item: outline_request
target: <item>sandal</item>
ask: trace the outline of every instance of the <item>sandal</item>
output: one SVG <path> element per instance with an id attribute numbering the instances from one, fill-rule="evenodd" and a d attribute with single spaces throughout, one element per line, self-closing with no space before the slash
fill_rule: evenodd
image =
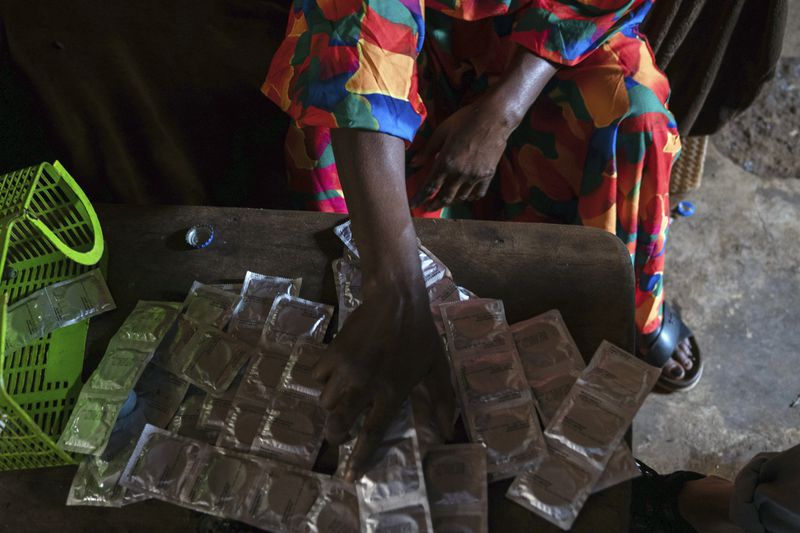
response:
<path id="1" fill-rule="evenodd" d="M 690 358 L 693 364 L 691 370 L 686 370 L 684 376 L 678 379 L 669 377 L 661 374 L 656 387 L 666 392 L 685 391 L 694 387 L 700 380 L 703 370 L 703 362 L 698 345 L 692 332 L 681 319 L 680 315 L 665 302 L 663 306 L 663 319 L 661 327 L 657 332 L 646 336 L 644 344 L 648 347 L 644 349 L 640 348 L 640 358 L 652 366 L 663 368 L 672 357 L 679 343 L 686 339 L 690 342 L 692 353 Z"/>
<path id="2" fill-rule="evenodd" d="M 640 461 L 635 460 L 642 476 L 633 480 L 632 495 L 630 533 L 693 533 L 697 531 L 685 520 L 681 516 L 678 509 L 678 495 L 686 482 L 707 477 L 699 473 L 687 471 L 680 471 L 667 475 L 661 475 Z"/>

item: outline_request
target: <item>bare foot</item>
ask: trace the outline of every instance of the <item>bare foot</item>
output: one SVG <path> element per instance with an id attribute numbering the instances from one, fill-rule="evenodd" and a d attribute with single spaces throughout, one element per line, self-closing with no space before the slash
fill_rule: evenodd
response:
<path id="1" fill-rule="evenodd" d="M 692 352 L 691 344 L 688 338 L 680 342 L 672 356 L 667 362 L 662 369 L 662 375 L 673 380 L 679 380 L 684 378 L 687 372 L 693 368 L 693 362 L 691 358 Z"/>

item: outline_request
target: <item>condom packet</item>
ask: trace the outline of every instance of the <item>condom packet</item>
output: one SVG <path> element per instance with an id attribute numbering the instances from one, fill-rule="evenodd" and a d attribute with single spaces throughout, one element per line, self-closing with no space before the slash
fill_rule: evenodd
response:
<path id="1" fill-rule="evenodd" d="M 117 308 L 100 270 L 94 269 L 78 276 L 43 288 L 10 305 L 8 309 L 6 340 L 6 350 L 11 351 L 26 345 L 60 328 L 68 326 Z"/>
<path id="2" fill-rule="evenodd" d="M 97 455 L 103 453 L 113 432 L 117 418 L 123 405 L 151 359 L 156 348 L 161 341 L 160 335 L 169 329 L 169 325 L 177 315 L 176 307 L 168 303 L 141 301 L 112 338 L 100 363 L 81 390 L 74 409 L 58 442 L 59 447 L 70 452 Z"/>
<path id="3" fill-rule="evenodd" d="M 213 283 L 206 285 L 209 287 L 238 295 L 240 295 L 242 291 L 244 284 L 242 283 Z"/>
<path id="4" fill-rule="evenodd" d="M 257 404 L 236 400 L 231 403 L 227 412 L 224 424 L 221 428 L 216 442 L 216 446 L 242 452 L 250 452 L 264 420 L 268 406 L 264 404 Z"/>
<path id="5" fill-rule="evenodd" d="M 428 249 L 421 244 L 418 245 L 419 253 L 420 263 L 426 287 L 429 287 L 435 283 L 445 278 L 452 279 L 452 274 L 445 264 Z"/>
<path id="6" fill-rule="evenodd" d="M 260 459 L 264 465 L 258 475 L 254 477 L 254 483 L 243 489 L 244 499 L 243 512 L 234 513 L 237 518 L 254 526 L 271 531 L 288 532 L 298 531 L 307 523 L 312 512 L 324 495 L 329 479 L 325 476 L 310 471 L 263 459 Z"/>
<path id="7" fill-rule="evenodd" d="M 201 324 L 195 320 L 184 314 L 179 314 L 161 343 L 158 347 L 153 358 L 153 363 L 177 375 L 182 375 L 187 367 L 191 364 L 191 360 L 181 357 L 191 355 L 190 351 L 185 353 L 184 349 L 200 328 Z"/>
<path id="8" fill-rule="evenodd" d="M 313 368 L 325 353 L 326 345 L 316 345 L 300 341 L 295 345 L 283 370 L 277 391 L 309 397 L 315 399 L 319 398 L 325 386 L 313 378 L 312 373 Z"/>
<path id="9" fill-rule="evenodd" d="M 252 403 L 266 403 L 281 384 L 285 369 L 289 361 L 291 351 L 287 353 L 270 350 L 263 350 L 254 356 L 245 371 L 241 382 L 236 391 L 236 397 Z"/>
<path id="10" fill-rule="evenodd" d="M 151 363 L 145 369 L 134 389 L 137 396 L 137 409 L 141 409 L 148 423 L 162 428 L 167 426 L 171 421 L 180 407 L 189 389 L 189 383 L 177 376 Z"/>
<path id="11" fill-rule="evenodd" d="M 342 242 L 350 253 L 357 259 L 360 257 L 352 232 L 351 221 L 348 220 L 338 225 L 333 229 L 335 234 Z"/>
<path id="12" fill-rule="evenodd" d="M 591 492 L 591 489 L 598 479 L 600 472 L 584 458 L 574 454 L 570 454 L 555 448 L 534 467 L 524 471 L 516 477 L 505 496 L 564 530 L 570 529 Z"/>
<path id="13" fill-rule="evenodd" d="M 536 400 L 536 407 L 543 424 L 547 425 L 586 366 L 574 341 L 565 324 L 559 311 L 553 310 L 510 326 L 524 368 L 527 379 Z M 610 460 L 592 492 L 598 492 L 617 484 L 634 478 L 639 475 L 632 452 L 623 440 L 614 451 Z"/>
<path id="14" fill-rule="evenodd" d="M 211 447 L 197 441 L 176 435 L 151 425 L 146 425 L 127 463 L 120 480 L 122 486 L 158 499 L 179 504 L 184 501 L 183 493 L 192 486 L 199 465 L 206 463 L 210 454 Z"/>
<path id="15" fill-rule="evenodd" d="M 292 349 L 295 343 L 300 340 L 305 340 L 319 344 L 323 342 L 333 314 L 333 307 L 327 305 L 283 294 L 276 297 L 267 319 L 262 336 L 262 344 L 274 351 L 288 354 Z"/>
<path id="16" fill-rule="evenodd" d="M 192 285 L 182 307 L 182 313 L 199 323 L 221 329 L 225 327 L 232 317 L 234 308 L 240 300 L 240 296 L 228 291 L 200 283 L 196 280 Z"/>
<path id="17" fill-rule="evenodd" d="M 442 304 L 439 308 L 442 316 L 447 339 L 448 350 L 451 355 L 457 354 L 461 357 L 466 357 L 477 354 L 485 355 L 494 352 L 516 352 L 516 348 L 508 325 L 505 319 L 505 313 L 502 301 L 489 299 L 475 299 L 464 301 Z"/>
<path id="18" fill-rule="evenodd" d="M 368 465 L 365 474 L 355 482 L 362 532 L 391 531 L 393 527 L 406 528 L 410 531 L 429 532 L 433 530 L 420 452 L 410 404 L 406 402 L 387 430 L 381 444 Z M 340 454 L 340 464 L 347 459 Z"/>
<path id="19" fill-rule="evenodd" d="M 242 454 L 219 448 L 208 447 L 210 451 L 206 461 L 196 465 L 196 473 L 192 482 L 188 484 L 181 495 L 181 504 L 192 509 L 224 518 L 240 519 L 246 517 L 245 493 L 258 482 L 264 468 L 264 462 L 255 457 Z"/>
<path id="20" fill-rule="evenodd" d="M 660 375 L 660 368 L 650 366 L 607 341 L 603 341 L 545 430 L 550 453 L 548 458 L 518 476 L 508 490 L 507 497 L 566 530 L 571 526 L 617 448 L 640 406 Z"/>
<path id="21" fill-rule="evenodd" d="M 185 399 L 178 409 L 167 427 L 168 431 L 180 436 L 189 438 L 210 444 L 215 444 L 218 437 L 219 431 L 212 429 L 204 429 L 199 427 L 199 421 L 200 417 L 206 397 L 206 393 L 197 388 L 191 387 Z"/>
<path id="22" fill-rule="evenodd" d="M 418 241 L 419 257 L 424 279 L 427 287 L 446 277 L 452 279 L 452 274 L 443 262 Z M 357 259 L 360 257 L 352 232 L 351 221 L 348 220 L 334 228 L 334 232 L 344 244 L 348 252 Z"/>
<path id="23" fill-rule="evenodd" d="M 231 335 L 223 332 L 213 327 L 200 325 L 178 353 L 177 360 L 182 361 L 183 368 L 181 374 L 194 385 L 210 393 L 216 394 L 226 391 L 230 386 L 255 349 Z"/>
<path id="24" fill-rule="evenodd" d="M 608 342 L 603 341 L 555 415 L 544 430 L 551 442 L 551 447 L 561 447 L 588 460 L 602 472 L 612 453 L 618 445 L 638 410 L 660 375 L 660 369 L 647 364 Z"/>
<path id="25" fill-rule="evenodd" d="M 302 278 L 291 279 L 264 275 L 248 271 L 245 276 L 239 301 L 234 308 L 233 315 L 228 328 L 228 332 L 240 339 L 255 346 L 259 343 L 262 331 L 275 298 L 281 294 L 297 296 L 301 286 Z"/>
<path id="26" fill-rule="evenodd" d="M 361 530 L 358 509 L 358 500 L 353 486 L 334 479 L 322 481 L 322 493 L 309 512 L 306 519 L 297 530 L 301 533 L 347 533 Z"/>
<path id="27" fill-rule="evenodd" d="M 637 466 L 631 449 L 623 438 L 620 443 L 613 451 L 604 470 L 592 489 L 591 493 L 595 494 L 616 485 L 639 477 L 641 473 Z"/>
<path id="28" fill-rule="evenodd" d="M 332 265 L 338 302 L 338 317 L 337 330 L 341 330 L 348 317 L 363 302 L 362 287 L 362 274 L 360 269 L 357 265 L 342 258 L 333 261 Z"/>
<path id="29" fill-rule="evenodd" d="M 134 388 L 136 404 L 133 410 L 124 417 L 117 417 L 102 455 L 89 455 L 81 462 L 74 478 L 67 504 L 118 507 L 146 499 L 143 495 L 139 495 L 117 486 L 117 482 L 139 436 L 147 423 L 161 427 L 166 426 L 180 406 L 189 385 L 178 377 L 152 364 L 146 367 Z"/>
<path id="30" fill-rule="evenodd" d="M 487 465 L 485 448 L 479 444 L 456 444 L 436 447 L 429 450 L 424 462 L 425 477 L 434 530 L 439 531 L 466 531 L 470 533 L 488 533 Z"/>
<path id="31" fill-rule="evenodd" d="M 317 399 L 282 393 L 277 393 L 272 397 L 252 445 L 251 452 L 309 469 L 314 465 L 324 439 L 323 435 L 328 413 L 318 404 Z"/>
<path id="32" fill-rule="evenodd" d="M 488 475 L 490 482 L 514 477 L 520 470 L 534 464 L 547 454 L 547 447 L 536 415 L 534 403 L 529 400 L 521 400 L 516 402 L 504 403 L 478 409 L 466 409 L 462 415 L 471 441 L 485 445 L 488 465 Z"/>
<path id="33" fill-rule="evenodd" d="M 447 346 L 458 392 L 464 421 L 471 441 L 483 444 L 487 450 L 488 476 L 491 481 L 514 477 L 520 469 L 533 463 L 548 452 L 535 410 L 535 404 L 509 327 L 506 321 L 502 302 L 497 300 L 477 299 L 440 305 L 440 309 L 447 334 Z"/>
<path id="34" fill-rule="evenodd" d="M 132 495 L 126 498 L 128 490 L 118 484 L 121 475 L 135 446 L 136 440 L 127 443 L 126 447 L 110 458 L 91 455 L 85 456 L 79 465 L 70 487 L 66 502 L 66 506 L 87 506 L 119 508 L 128 503 L 133 499 Z M 147 497 L 141 496 L 135 499 L 140 502 Z"/>

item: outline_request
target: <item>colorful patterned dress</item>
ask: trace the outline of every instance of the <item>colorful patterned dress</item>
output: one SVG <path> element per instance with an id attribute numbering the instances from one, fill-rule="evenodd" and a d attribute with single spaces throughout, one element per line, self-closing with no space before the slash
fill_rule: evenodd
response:
<path id="1" fill-rule="evenodd" d="M 665 242 L 669 223 L 668 183 L 671 167 L 680 150 L 676 124 L 666 105 L 670 91 L 666 78 L 655 65 L 652 52 L 637 28 L 653 2 L 648 0 L 295 0 L 282 46 L 275 55 L 262 91 L 295 120 L 285 143 L 290 185 L 300 207 L 327 212 L 347 212 L 330 143 L 330 127 L 360 128 L 397 136 L 409 142 L 407 162 L 420 149 L 437 125 L 462 106 L 480 97 L 503 73 L 520 45 L 561 67 L 510 139 L 486 198 L 430 213 L 414 212 L 415 216 L 472 218 L 581 224 L 604 229 L 617 235 L 628 248 L 636 274 L 636 324 L 641 333 L 652 332 L 660 325 Z M 430 168 L 408 168 L 408 191 L 411 196 L 422 186 Z"/>

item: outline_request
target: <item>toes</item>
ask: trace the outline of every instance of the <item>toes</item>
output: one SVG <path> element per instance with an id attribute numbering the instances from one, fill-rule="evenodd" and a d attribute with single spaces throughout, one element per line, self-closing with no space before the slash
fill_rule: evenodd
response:
<path id="1" fill-rule="evenodd" d="M 662 369 L 662 374 L 667 377 L 678 380 L 683 379 L 685 372 L 683 367 L 674 360 L 671 359 L 666 363 Z"/>
<path id="2" fill-rule="evenodd" d="M 692 354 L 691 345 L 687 338 L 679 344 L 673 357 L 686 371 L 691 370 L 693 366 L 693 362 L 691 358 Z"/>

